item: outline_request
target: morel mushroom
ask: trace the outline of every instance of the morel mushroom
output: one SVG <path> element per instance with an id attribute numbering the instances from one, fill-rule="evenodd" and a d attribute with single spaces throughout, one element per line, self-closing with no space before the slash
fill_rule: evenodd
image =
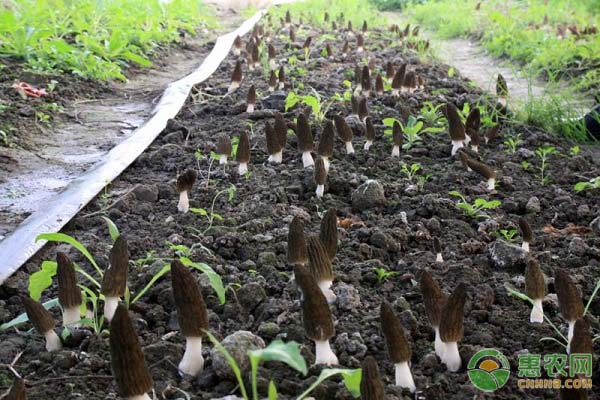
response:
<path id="1" fill-rule="evenodd" d="M 317 149 L 317 153 L 323 161 L 325 168 L 326 172 L 330 171 L 329 170 L 330 164 L 329 158 L 333 156 L 334 144 L 334 135 L 335 137 L 333 121 L 329 120 L 325 120 L 325 125 L 321 134 L 319 142 Z"/>
<path id="2" fill-rule="evenodd" d="M 288 240 L 287 253 L 288 263 L 292 265 L 308 265 L 309 260 L 307 250 L 307 246 L 304 231 L 304 224 L 298 217 L 294 217 L 289 225 L 288 232 Z"/>
<path id="3" fill-rule="evenodd" d="M 322 291 L 329 304 L 335 302 L 336 297 L 331 288 L 334 276 L 330 259 L 321 241 L 318 237 L 309 237 L 307 245 L 307 249 L 308 253 L 310 270 L 317 282 L 317 284 Z"/>
<path id="4" fill-rule="evenodd" d="M 80 308 L 82 301 L 81 291 L 77 285 L 77 278 L 74 266 L 68 256 L 62 252 L 58 252 L 56 257 L 57 265 L 58 291 L 58 298 L 62 309 L 63 321 L 64 326 L 74 325 L 81 320 L 80 315 Z"/>
<path id="5" fill-rule="evenodd" d="M 121 296 L 123 296 L 127 287 L 129 254 L 128 253 L 128 245 L 125 237 L 122 233 L 114 243 L 109 256 L 109 266 L 105 272 L 101 288 L 101 294 L 105 296 L 104 307 L 104 315 L 107 322 L 111 321 L 119 302 Z"/>
<path id="6" fill-rule="evenodd" d="M 269 44 L 268 47 L 268 53 L 269 65 L 272 70 L 274 70 L 277 66 L 276 54 L 276 50 L 274 46 L 271 44 Z"/>
<path id="7" fill-rule="evenodd" d="M 208 330 L 208 314 L 204 300 L 192 272 L 187 268 L 178 260 L 174 260 L 171 264 L 172 290 L 180 331 L 186 339 L 186 345 L 185 352 L 178 368 L 183 373 L 191 376 L 195 376 L 203 370 L 204 362 L 202 355 L 202 339 L 205 330 Z"/>
<path id="8" fill-rule="evenodd" d="M 497 77 L 496 88 L 496 93 L 498 97 L 498 101 L 502 106 L 506 106 L 507 102 L 508 92 L 508 88 L 507 83 L 504 77 L 500 74 L 499 73 Z"/>
<path id="9" fill-rule="evenodd" d="M 331 312 L 328 305 L 327 300 L 319 287 L 315 278 L 303 265 L 294 265 L 294 272 L 295 279 L 302 291 L 303 297 L 302 305 L 303 323 L 306 335 L 315 342 L 315 364 L 334 365 L 338 365 L 338 358 L 332 350 L 329 341 L 335 334 L 335 330 Z"/>
<path id="10" fill-rule="evenodd" d="M 383 382 L 380 375 L 379 368 L 375 359 L 371 356 L 367 356 L 361 365 L 362 372 L 362 376 L 360 384 L 360 388 L 361 400 L 385 400 L 385 390 Z"/>
<path id="11" fill-rule="evenodd" d="M 400 155 L 400 150 L 402 146 L 403 142 L 403 135 L 402 130 L 400 124 L 396 119 L 393 124 L 393 131 L 392 129 L 393 135 L 393 146 L 391 156 L 394 157 L 399 157 Z"/>
<path id="12" fill-rule="evenodd" d="M 399 69 L 395 72 L 391 85 L 392 91 L 392 95 L 396 97 L 399 96 L 400 91 L 402 90 L 402 85 L 404 81 L 405 74 L 406 68 L 406 64 L 402 64 Z"/>
<path id="13" fill-rule="evenodd" d="M 434 237 L 433 243 L 434 251 L 436 255 L 436 257 L 435 261 L 438 263 L 443 263 L 444 261 L 442 253 L 442 246 L 440 241 L 438 237 Z"/>
<path id="14" fill-rule="evenodd" d="M 232 74 L 231 81 L 228 91 L 228 93 L 230 93 L 236 90 L 240 85 L 243 77 L 242 72 L 242 66 L 240 60 L 237 60 Z"/>
<path id="15" fill-rule="evenodd" d="M 265 133 L 266 139 L 267 151 L 269 155 L 268 162 L 278 164 L 282 162 L 282 150 L 280 142 L 275 130 L 269 121 L 265 126 Z"/>
<path id="16" fill-rule="evenodd" d="M 407 71 L 405 75 L 403 83 L 403 87 L 407 92 L 412 93 L 416 90 L 418 85 L 418 81 L 416 73 L 413 71 Z"/>
<path id="17" fill-rule="evenodd" d="M 361 79 L 361 92 L 365 97 L 369 97 L 370 93 L 371 85 L 370 76 L 370 72 L 368 66 L 364 66 L 362 70 Z"/>
<path id="18" fill-rule="evenodd" d="M 27 296 L 22 296 L 21 300 L 24 306 L 28 319 L 33 325 L 36 331 L 45 338 L 46 346 L 46 350 L 50 352 L 54 351 L 58 351 L 62 349 L 62 343 L 59 337 L 54 330 L 55 322 L 50 312 L 45 309 L 43 305 Z"/>
<path id="19" fill-rule="evenodd" d="M 345 144 L 346 154 L 353 154 L 354 150 L 352 142 L 353 136 L 352 130 L 348 124 L 345 120 L 341 115 L 335 115 L 334 120 L 336 129 L 340 138 Z"/>
<path id="20" fill-rule="evenodd" d="M 331 47 L 330 43 L 326 43 L 325 48 L 326 57 L 329 59 L 332 59 L 333 57 L 333 51 Z"/>
<path id="21" fill-rule="evenodd" d="M 368 151 L 372 145 L 375 139 L 375 129 L 373 125 L 371 117 L 367 117 L 365 120 L 366 132 L 366 140 L 364 146 L 364 151 Z"/>
<path id="22" fill-rule="evenodd" d="M 253 84 L 249 89 L 247 96 L 247 105 L 246 112 L 249 113 L 253 113 L 255 108 L 256 100 L 256 92 L 255 87 Z"/>
<path id="23" fill-rule="evenodd" d="M 472 170 L 483 176 L 486 180 L 487 188 L 488 191 L 491 191 L 495 189 L 496 171 L 487 165 L 476 160 L 466 157 L 465 161 L 468 167 Z"/>
<path id="24" fill-rule="evenodd" d="M 362 28 L 362 32 L 365 33 L 367 32 L 367 22 L 365 19 L 363 22 Z"/>
<path id="25" fill-rule="evenodd" d="M 354 78 L 356 85 L 355 93 L 360 93 L 362 90 L 362 72 L 361 68 L 357 65 L 355 67 L 354 74 Z"/>
<path id="26" fill-rule="evenodd" d="M 478 153 L 478 148 L 480 144 L 480 137 L 479 132 L 481 119 L 480 118 L 480 111 L 478 107 L 475 107 L 469 114 L 466 121 L 465 127 L 466 133 L 466 137 L 470 137 L 471 147 L 474 152 Z"/>
<path id="27" fill-rule="evenodd" d="M 274 92 L 277 85 L 277 76 L 275 72 L 276 71 L 271 70 L 268 84 L 268 91 L 270 92 Z"/>
<path id="28" fill-rule="evenodd" d="M 226 165 L 228 162 L 228 158 L 232 151 L 232 145 L 228 134 L 221 134 L 217 139 L 217 152 L 219 156 L 219 165 Z"/>
<path id="29" fill-rule="evenodd" d="M 573 332 L 575 321 L 582 317 L 584 308 L 581 296 L 577 288 L 566 271 L 560 267 L 555 270 L 555 278 L 554 285 L 558 299 L 560 312 L 568 324 L 568 342 L 570 343 L 573 336 Z"/>
<path id="30" fill-rule="evenodd" d="M 345 58 L 347 55 L 349 51 L 349 44 L 347 40 L 346 39 L 343 45 L 341 53 L 342 53 L 342 57 Z"/>
<path id="31" fill-rule="evenodd" d="M 446 302 L 446 297 L 439 285 L 427 271 L 423 271 L 420 280 L 420 287 L 427 316 L 435 332 L 435 339 L 434 344 L 435 352 L 442 359 L 444 347 L 440 337 L 440 333 L 439 328 L 443 309 Z"/>
<path id="32" fill-rule="evenodd" d="M 325 166 L 324 161 L 320 156 L 315 163 L 314 179 L 316 184 L 316 194 L 317 198 L 322 198 L 327 178 L 327 171 Z"/>
<path id="33" fill-rule="evenodd" d="M 366 97 L 362 96 L 361 95 L 359 99 L 358 110 L 358 114 L 359 118 L 362 123 L 365 123 L 365 120 L 369 115 L 368 105 Z"/>
<path id="34" fill-rule="evenodd" d="M 393 80 L 394 74 L 395 76 L 395 72 L 393 64 L 390 60 L 386 65 L 386 79 L 389 81 Z"/>
<path id="35" fill-rule="evenodd" d="M 303 167 L 306 168 L 314 166 L 314 161 L 311 152 L 313 151 L 314 147 L 312 132 L 310 126 L 306 117 L 302 112 L 297 119 L 297 127 L 298 145 L 298 149 L 302 156 Z"/>
<path id="36" fill-rule="evenodd" d="M 357 48 L 356 52 L 358 53 L 362 53 L 364 50 L 364 39 L 362 34 L 358 34 L 357 37 Z"/>
<path id="37" fill-rule="evenodd" d="M 329 208 L 324 215 L 320 227 L 320 233 L 319 237 L 323 246 L 332 262 L 335 257 L 337 252 L 338 246 L 337 217 L 337 210 L 334 208 Z"/>
<path id="38" fill-rule="evenodd" d="M 237 151 L 236 156 L 239 163 L 238 170 L 238 174 L 243 175 L 248 172 L 248 164 L 250 160 L 251 153 L 250 150 L 250 146 L 249 137 L 246 131 L 243 131 L 240 137 Z"/>
<path id="39" fill-rule="evenodd" d="M 152 378 L 147 368 L 138 338 L 132 322 L 129 316 L 128 311 L 123 305 L 119 305 L 116 310 L 111 325 L 109 341 L 111 358 L 113 373 L 119 389 L 119 395 L 128 400 L 151 400 L 147 393 L 152 390 L 153 384 Z"/>
<path id="40" fill-rule="evenodd" d="M 573 354 L 593 354 L 593 343 L 592 338 L 590 334 L 590 327 L 588 323 L 585 318 L 579 318 L 575 323 L 573 336 L 570 342 L 570 352 Z M 572 365 L 571 368 L 575 368 Z"/>
<path id="41" fill-rule="evenodd" d="M 448 103 L 445 107 L 445 113 L 448 120 L 449 126 L 449 132 L 452 142 L 452 146 L 451 155 L 454 156 L 458 150 L 464 146 L 465 138 L 465 127 L 460 118 L 458 114 L 457 108 L 452 103 Z"/>
<path id="42" fill-rule="evenodd" d="M 380 311 L 380 322 L 388 353 L 395 367 L 395 385 L 409 389 L 411 393 L 415 393 L 416 389 L 409 364 L 411 357 L 411 350 L 400 321 L 395 314 L 390 304 L 383 301 Z"/>
<path id="43" fill-rule="evenodd" d="M 384 84 L 382 76 L 379 74 L 376 75 L 375 85 L 376 93 L 379 95 L 383 95 L 384 93 Z"/>
<path id="44" fill-rule="evenodd" d="M 275 122 L 274 126 L 276 135 L 279 140 L 282 153 L 285 148 L 287 141 L 287 124 L 283 116 L 280 112 L 275 112 Z"/>
<path id="45" fill-rule="evenodd" d="M 20 378 L 16 378 L 14 381 L 12 386 L 6 397 L 2 398 L 5 400 L 25 400 L 27 399 L 25 383 L 24 379 Z"/>
<path id="46" fill-rule="evenodd" d="M 537 261 L 531 257 L 527 263 L 525 274 L 525 291 L 528 297 L 529 297 L 533 300 L 533 304 L 530 316 L 530 323 L 542 323 L 544 319 L 543 305 L 543 301 L 545 294 L 545 285 L 544 276 Z"/>
<path id="47" fill-rule="evenodd" d="M 233 46 L 233 53 L 236 57 L 240 55 L 242 50 L 243 44 L 241 37 L 239 35 L 234 39 Z"/>
<path id="48" fill-rule="evenodd" d="M 279 90 L 283 90 L 285 87 L 285 69 L 283 65 L 279 68 L 278 76 L 279 84 Z"/>
<path id="49" fill-rule="evenodd" d="M 187 213 L 189 209 L 189 193 L 192 189 L 193 185 L 197 178 L 197 171 L 189 169 L 182 174 L 178 176 L 177 181 L 177 190 L 179 193 L 179 199 L 177 208 L 179 212 Z"/>
<path id="50" fill-rule="evenodd" d="M 529 223 L 525 218 L 521 217 L 519 220 L 519 226 L 523 236 L 522 249 L 527 252 L 531 251 L 530 250 L 530 244 L 532 243 L 533 239 L 533 233 L 531 227 Z"/>
<path id="51" fill-rule="evenodd" d="M 464 312 L 464 307 L 466 300 L 466 287 L 462 282 L 449 297 L 442 311 L 439 329 L 440 333 L 440 337 L 443 343 L 443 355 L 441 358 L 442 362 L 446 365 L 449 371 L 454 372 L 458 371 L 461 366 L 461 359 L 458 348 L 458 341 L 463 338 L 464 330 L 463 324 Z"/>

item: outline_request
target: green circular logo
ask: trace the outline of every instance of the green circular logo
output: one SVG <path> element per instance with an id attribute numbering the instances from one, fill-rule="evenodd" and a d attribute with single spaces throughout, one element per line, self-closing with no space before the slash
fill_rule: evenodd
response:
<path id="1" fill-rule="evenodd" d="M 468 376 L 474 386 L 483 391 L 492 392 L 504 386 L 508 381 L 510 374 L 510 366 L 507 358 L 500 352 L 494 349 L 487 348 L 479 351 L 473 355 L 468 364 Z"/>

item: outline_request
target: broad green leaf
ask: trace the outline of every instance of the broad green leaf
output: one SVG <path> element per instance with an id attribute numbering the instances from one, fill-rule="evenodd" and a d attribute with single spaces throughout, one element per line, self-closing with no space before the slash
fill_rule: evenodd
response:
<path id="1" fill-rule="evenodd" d="M 395 118 L 386 118 L 382 121 L 385 126 L 393 126 L 393 125 L 396 120 Z"/>
<path id="2" fill-rule="evenodd" d="M 37 301 L 41 298 L 43 291 L 52 285 L 53 278 L 56 274 L 57 270 L 57 263 L 53 261 L 43 261 L 40 271 L 33 273 L 29 278 L 28 288 L 29 294 L 31 298 Z"/>
<path id="3" fill-rule="evenodd" d="M 271 380 L 269 384 L 268 393 L 268 400 L 277 400 L 278 396 L 277 390 L 275 384 L 273 380 Z"/>
<path id="4" fill-rule="evenodd" d="M 106 223 L 109 231 L 109 233 L 113 241 L 116 241 L 120 235 L 120 234 L 119 230 L 114 222 L 110 219 L 108 217 L 102 216 L 102 217 Z"/>
<path id="5" fill-rule="evenodd" d="M 225 293 L 225 289 L 223 286 L 222 279 L 211 267 L 204 263 L 197 263 L 192 261 L 186 257 L 181 257 L 180 260 L 185 266 L 192 267 L 206 274 L 209 279 L 210 285 L 215 291 L 219 299 L 220 304 L 224 304 L 226 300 Z"/>
<path id="6" fill-rule="evenodd" d="M 268 361 L 281 361 L 304 375 L 307 375 L 307 369 L 306 362 L 300 353 L 300 344 L 294 341 L 285 343 L 280 340 L 275 340 L 269 344 L 266 348 L 262 349 L 249 351 L 248 355 L 251 360 Z"/>
<path id="7" fill-rule="evenodd" d="M 324 381 L 330 377 L 338 374 L 342 375 L 346 387 L 354 398 L 360 396 L 360 385 L 362 374 L 362 369 L 335 369 L 323 369 L 315 382 L 304 392 L 296 400 L 302 400 Z"/>
<path id="8" fill-rule="evenodd" d="M 102 271 L 95 261 L 94 259 L 85 246 L 78 241 L 74 238 L 66 234 L 60 233 L 42 233 L 36 237 L 35 241 L 46 240 L 52 242 L 66 243 L 71 245 L 81 252 L 90 262 L 101 276 L 104 275 Z"/>
<path id="9" fill-rule="evenodd" d="M 0 331 L 3 331 L 15 326 L 19 325 L 28 321 L 27 313 L 22 313 L 17 317 L 10 321 L 1 325 L 0 326 Z M 47 309 L 50 309 L 58 305 L 58 297 L 41 304 Z"/>
<path id="10" fill-rule="evenodd" d="M 202 208 L 194 208 L 190 207 L 189 210 L 190 211 L 193 213 L 198 214 L 202 216 L 208 216 L 208 213 L 206 209 Z"/>

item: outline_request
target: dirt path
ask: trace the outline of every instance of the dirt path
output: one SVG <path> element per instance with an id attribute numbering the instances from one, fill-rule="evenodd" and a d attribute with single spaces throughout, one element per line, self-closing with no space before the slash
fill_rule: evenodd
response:
<path id="1" fill-rule="evenodd" d="M 210 50 L 207 43 L 215 38 L 221 30 L 226 30 L 238 23 L 241 18 L 239 14 L 225 8 L 216 9 L 221 25 L 219 32 L 201 32 L 199 36 L 189 40 L 185 47 L 174 49 L 150 69 L 140 71 L 124 84 L 114 84 L 112 93 L 98 99 L 77 101 L 65 109 L 65 114 L 73 117 L 54 125 L 47 135 L 35 135 L 32 139 L 32 146 L 35 150 L 16 148 L 7 149 L 5 155 L 18 162 L 0 181 L 0 241 L 32 213 L 38 210 L 50 199 L 78 176 L 98 162 L 116 145 L 125 139 L 150 116 L 156 102 L 167 85 L 191 72 L 201 63 Z"/>

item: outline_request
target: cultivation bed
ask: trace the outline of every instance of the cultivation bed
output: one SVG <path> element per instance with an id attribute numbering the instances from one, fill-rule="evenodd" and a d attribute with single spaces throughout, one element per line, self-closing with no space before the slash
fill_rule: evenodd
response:
<path id="1" fill-rule="evenodd" d="M 417 116 L 425 102 L 477 105 L 488 96 L 458 75 L 449 78 L 447 66 L 419 62 L 418 53 L 390 43 L 392 36 L 385 27 L 368 31 L 365 47 L 381 71 L 389 60 L 397 67 L 404 62 L 426 81 L 424 89 L 395 98 L 389 94 L 369 96 L 369 110 L 378 134 L 369 152 L 363 150 L 364 136 L 354 137 L 355 155 L 348 156 L 338 138 L 323 198 L 315 197 L 314 170 L 303 168 L 295 135 L 289 135 L 281 166 L 267 163 L 265 123 L 273 120 L 272 107 L 283 111 L 285 95 L 293 88 L 300 94 L 311 94 L 312 87 L 326 100 L 347 90 L 343 80 L 350 80 L 356 64 L 364 64 L 354 53 L 357 44 L 350 39 L 351 56 L 341 57 L 342 34 L 326 36 L 334 52 L 332 61 L 320 55 L 324 45 L 319 32 L 305 27 L 297 31 L 297 46 L 312 35 L 312 55 L 306 65 L 302 48 L 289 49 L 286 31 L 275 37 L 277 59 L 285 65 L 288 88 L 282 93 L 268 94 L 268 74 L 261 70 L 249 71 L 244 61 L 242 87 L 225 97 L 237 57 L 231 54 L 210 79 L 198 86 L 173 123 L 105 192 L 81 211 L 63 231 L 86 245 L 102 269 L 106 267 L 112 241 L 102 215 L 108 216 L 128 239 L 131 263 L 129 285 L 132 293 L 138 293 L 176 252 L 166 243 L 187 246 L 192 260 L 209 264 L 229 287 L 226 304 L 221 305 L 204 276 L 199 280 L 209 310 L 210 329 L 220 340 L 240 329 L 255 333 L 267 343 L 277 338 L 298 341 L 308 362 L 314 362 L 314 344 L 304 336 L 298 290 L 286 261 L 288 225 L 295 215 L 304 221 L 306 234 L 318 234 L 322 213 L 332 206 L 338 210 L 339 249 L 334 263 L 336 303 L 331 306 L 337 332 L 331 343 L 343 367 L 358 368 L 366 355 L 373 355 L 379 363 L 389 399 L 412 398 L 410 393 L 393 386 L 393 371 L 379 325 L 379 306 L 384 299 L 390 302 L 401 320 L 412 348 L 412 369 L 419 396 L 429 399 L 466 399 L 481 394 L 470 383 L 464 368 L 457 373 L 448 372 L 433 353 L 433 332 L 427 319 L 417 282 L 421 271 L 429 270 L 448 294 L 462 281 L 467 285 L 468 299 L 465 309 L 465 334 L 459 345 L 463 366 L 478 349 L 492 346 L 507 355 L 515 372 L 520 352 L 545 354 L 562 351 L 555 342 L 539 342 L 540 337 L 557 335 L 548 325 L 530 325 L 528 304 L 507 295 L 505 284 L 524 291 L 522 261 L 504 268 L 491 258 L 493 243 L 502 240 L 494 234 L 499 229 L 515 229 L 520 216 L 526 215 L 535 231 L 532 252 L 548 278 L 556 267 L 566 267 L 587 300 L 600 276 L 600 238 L 586 227 L 600 214 L 598 190 L 575 194 L 573 184 L 600 175 L 600 149 L 583 147 L 577 156 L 568 155 L 573 145 L 532 128 L 502 123 L 501 136 L 480 147 L 480 158 L 498 171 L 497 190 L 489 194 L 478 175 L 467 171 L 450 153 L 451 144 L 447 131 L 423 136 L 423 142 L 391 159 L 391 136 L 384 136 L 383 118 L 401 118 L 404 111 Z M 111 374 L 107 335 L 92 335 L 68 344 L 62 352 L 46 353 L 39 334 L 12 330 L 1 333 L 0 363 L 10 363 L 18 352 L 24 352 L 13 367 L 27 379 L 30 399 L 69 398 L 116 399 L 116 387 Z M 168 274 L 130 307 L 157 392 L 167 398 L 182 398 L 181 389 L 195 399 L 220 398 L 236 391 L 235 379 L 219 379 L 212 364 L 211 345 L 205 340 L 205 370 L 197 380 L 181 380 L 175 368 L 183 352 L 184 339 L 178 331 Z M 0 320 L 9 320 L 24 311 L 16 294 L 27 290 L 28 275 L 38 270 L 42 260 L 54 259 L 57 250 L 66 251 L 72 260 L 93 274 L 88 261 L 71 247 L 50 245 L 39 253 L 0 288 Z M 282 364 L 272 363 L 260 368 L 259 383 L 263 394 L 270 379 L 275 380 L 281 398 L 295 398 L 314 381 L 321 368 L 312 366 L 306 378 Z M 251 147 L 250 175 L 239 177 L 236 161 L 224 167 L 210 158 L 220 133 L 236 138 L 244 131 L 249 132 Z M 198 169 L 198 180 L 190 194 L 191 206 L 219 214 L 210 228 L 207 216 L 177 213 L 176 176 L 189 168 Z M 491 219 L 474 219 L 463 214 L 448 191 L 458 190 L 472 202 L 476 198 L 502 201 L 500 208 L 488 211 Z M 351 200 L 358 187 L 370 179 L 379 181 L 385 191 L 385 205 L 364 208 Z M 492 398 L 557 398 L 557 391 L 518 390 L 515 374 Z M 318 399 L 351 399 L 339 378 L 321 384 L 313 394 Z M 554 145 L 560 154 L 551 155 L 546 173 L 551 182 L 541 186 L 535 149 L 545 145 Z M 401 170 L 401 163 L 422 165 L 416 176 L 430 175 L 423 185 L 414 185 Z M 246 92 L 254 83 L 259 99 L 256 113 L 245 113 Z M 336 100 L 325 116 L 350 115 L 350 103 Z M 550 295 L 544 305 L 549 319 L 562 322 L 555 299 Z M 441 238 L 445 263 L 435 264 L 431 238 Z M 512 155 L 504 141 L 518 132 L 523 141 Z M 6 370 L 0 370 L 0 391 L 8 387 L 12 375 Z M 311 124 L 316 143 L 323 128 L 312 117 Z M 377 267 L 398 273 L 379 281 Z M 291 122 L 302 110 L 298 105 L 284 114 Z M 590 314 L 600 316 L 600 300 L 591 303 Z M 43 301 L 57 296 L 54 286 L 43 294 Z M 593 332 L 600 331 L 597 319 L 591 318 Z M 600 381 L 600 369 L 596 366 L 592 380 Z M 291 55 L 297 58 L 295 68 L 288 65 Z M 228 196 L 231 185 L 236 186 L 232 200 Z M 531 163 L 525 171 L 522 161 Z"/>

